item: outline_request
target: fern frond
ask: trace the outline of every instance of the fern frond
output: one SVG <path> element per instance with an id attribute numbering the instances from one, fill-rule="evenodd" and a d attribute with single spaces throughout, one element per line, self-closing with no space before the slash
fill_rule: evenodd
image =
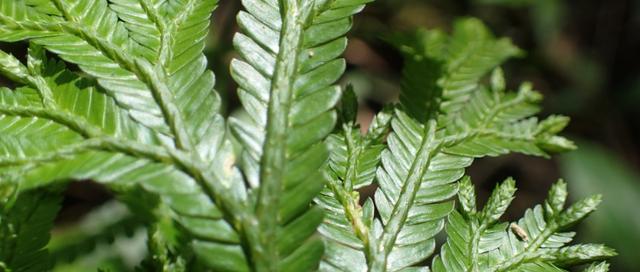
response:
<path id="1" fill-rule="evenodd" d="M 332 152 L 329 159 L 328 171 L 330 178 L 326 187 L 316 199 L 316 203 L 327 211 L 324 222 L 318 230 L 326 239 L 325 243 L 327 248 L 320 270 L 325 271 L 345 271 L 349 270 L 362 271 L 367 271 L 367 263 L 363 250 L 368 242 L 369 232 L 375 213 L 373 203 L 369 198 L 362 207 L 360 203 L 360 196 L 357 190 L 371 184 L 375 177 L 375 170 L 380 161 L 380 155 L 384 148 L 382 140 L 389 127 L 392 114 L 391 109 L 387 108 L 378 114 L 374 119 L 368 133 L 364 136 L 360 135 L 359 129 L 352 120 L 344 124 L 340 133 L 330 135 L 327 142 Z M 351 92 L 349 88 L 345 94 Z"/>
<path id="2" fill-rule="evenodd" d="M 89 0 L 77 1 L 57 0 L 49 2 L 2 1 L 0 9 L 6 11 L 0 16 L 2 27 L 14 33 L 27 32 L 19 39 L 28 39 L 43 46 L 67 61 L 77 64 L 83 71 L 96 78 L 102 87 L 123 107 L 128 110 L 133 118 L 151 128 L 175 138 L 178 146 L 189 147 L 194 144 L 209 159 L 214 152 L 204 147 L 216 140 L 211 131 L 222 127 L 221 120 L 210 125 L 202 120 L 210 120 L 216 117 L 219 100 L 213 92 L 214 79 L 211 72 L 206 72 L 206 61 L 201 53 L 208 27 L 208 18 L 217 1 L 200 1 L 178 2 L 182 5 L 166 8 L 143 1 L 135 4 L 130 1 L 120 1 L 110 6 L 105 0 Z M 141 31 L 152 35 L 154 28 L 160 42 L 159 46 L 153 46 L 153 42 L 138 35 Z M 171 21 L 165 21 L 156 8 L 172 11 Z M 185 96 L 185 90 L 192 88 L 200 92 L 197 100 L 192 100 L 193 96 Z M 181 27 L 194 27 L 202 30 L 187 33 L 179 31 Z M 38 7 L 45 7 L 49 10 L 56 7 L 57 12 L 42 14 Z M 3 37 L 5 41 L 17 41 L 13 36 Z M 41 15 L 33 17 L 19 15 L 23 13 Z M 149 54 L 145 53 L 154 50 L 152 60 Z M 186 117 L 195 122 L 183 122 Z M 143 5 L 145 14 L 139 14 Z M 140 20 L 133 22 L 135 14 Z M 141 48 L 149 49 L 141 53 Z M 130 41 L 129 36 L 135 37 Z M 41 33 L 31 35 L 27 33 Z"/>
<path id="3" fill-rule="evenodd" d="M 509 224 L 497 222 L 511 202 L 515 189 L 515 182 L 509 179 L 495 189 L 486 206 L 479 212 L 466 209 L 460 212 L 456 211 L 449 215 L 447 228 L 448 240 L 443 246 L 439 255 L 433 261 L 433 271 L 567 271 L 563 269 L 577 264 L 592 262 L 616 255 L 615 251 L 602 245 L 592 244 L 567 245 L 576 233 L 562 231 L 581 220 L 595 209 L 601 198 L 596 196 L 585 199 L 563 210 L 566 197 L 566 185 L 561 181 L 554 185 L 544 206 L 556 208 L 546 209 L 541 205 L 526 211 L 524 217 L 517 222 Z M 474 199 L 475 195 L 471 181 L 467 179 L 460 186 L 466 188 L 459 193 L 460 199 Z"/>
<path id="4" fill-rule="evenodd" d="M 507 39 L 497 39 L 476 19 L 459 20 L 450 36 L 438 31 L 423 31 L 396 41 L 406 60 L 399 105 L 388 106 L 375 117 L 367 134 L 361 136 L 356 119 L 358 102 L 352 89 L 343 90 L 336 83 L 347 67 L 342 57 L 353 18 L 371 0 L 241 0 L 244 9 L 237 17 L 240 30 L 233 39 L 239 57 L 231 62 L 231 74 L 239 86 L 238 93 L 246 118 L 230 118 L 229 128 L 220 113 L 220 99 L 214 89 L 215 78 L 203 53 L 215 0 L 0 0 L 0 41 L 30 43 L 26 63 L 0 50 L 0 73 L 18 84 L 15 90 L 0 87 L 0 186 L 1 220 L 31 221 L 22 207 L 38 211 L 41 204 L 56 206 L 47 201 L 38 202 L 30 198 L 43 195 L 37 190 L 79 179 L 89 179 L 105 185 L 146 224 L 148 256 L 138 269 L 166 271 L 353 271 L 425 271 L 424 263 L 435 250 L 435 237 L 448 224 L 449 239 L 433 269 L 507 271 L 558 271 L 563 267 L 612 255 L 612 251 L 600 245 L 566 246 L 574 234 L 561 232 L 593 210 L 598 198 L 588 199 L 563 211 L 566 193 L 562 184 L 553 187 L 548 202 L 526 213 L 522 220 L 509 226 L 496 223 L 512 199 L 515 186 L 512 180 L 501 185 L 482 211 L 477 210 L 474 190 L 464 172 L 474 159 L 516 152 L 540 156 L 575 148 L 572 142 L 558 135 L 568 123 L 568 118 L 554 115 L 539 121 L 535 116 L 541 96 L 525 82 L 516 93 L 508 91 L 499 64 L 521 52 Z M 31 229 L 1 224 L 0 270 L 30 268 L 40 271 L 49 267 L 29 266 L 16 252 L 47 265 L 43 250 L 45 229 L 39 230 L 34 241 L 14 233 Z M 88 234 L 86 243 L 65 248 L 81 247 L 115 231 L 108 226 L 106 233 Z M 360 200 L 359 189 L 376 190 L 372 198 Z M 459 195 L 462 212 L 454 211 L 453 195 Z M 53 216 L 49 214 L 44 223 L 39 226 L 48 229 Z M 61 61 L 80 69 L 75 73 Z M 589 269 L 605 270 L 605 263 Z"/>
<path id="5" fill-rule="evenodd" d="M 6 166 L 16 163 L 27 163 L 30 158 L 42 156 L 48 152 L 58 152 L 63 148 L 73 149 L 77 142 L 83 138 L 78 134 L 66 127 L 49 120 L 43 120 L 36 117 L 29 117 L 11 116 L 3 115 L 0 119 L 0 147 L 2 159 L 2 165 Z M 44 140 L 41 133 L 46 133 L 47 137 Z"/>
<path id="6" fill-rule="evenodd" d="M 18 78 L 29 87 L 22 87 L 14 91 L 7 89 L 0 90 L 2 120 L 3 139 L 0 143 L 4 148 L 4 156 L 0 160 L 2 165 L 21 165 L 36 162 L 44 162 L 75 154 L 90 148 L 99 148 L 101 140 L 94 139 L 109 137 L 129 139 L 146 143 L 158 142 L 152 132 L 131 120 L 126 113 L 117 106 L 114 101 L 99 88 L 94 87 L 90 80 L 83 79 L 65 70 L 65 65 L 55 61 L 48 61 L 30 50 L 29 59 L 30 69 L 22 66 L 26 72 Z M 42 139 L 41 134 L 46 133 L 49 137 Z M 0 67 L 6 66 L 0 63 Z"/>
<path id="7" fill-rule="evenodd" d="M 128 33 L 123 24 L 109 7 L 106 1 L 96 0 L 71 1 L 57 0 L 49 3 L 38 3 L 38 5 L 53 5 L 57 10 L 56 14 L 51 15 L 39 13 L 37 9 L 23 1 L 2 1 L 0 10 L 8 11 L 13 13 L 3 13 L 0 19 L 3 27 L 14 33 L 39 33 L 34 35 L 24 35 L 21 39 L 33 38 L 33 42 L 44 46 L 50 51 L 59 55 L 65 60 L 79 65 L 83 71 L 97 78 L 102 86 L 122 105 L 127 108 L 133 117 L 144 124 L 167 133 L 168 129 L 162 118 L 162 111 L 155 102 L 149 87 L 138 79 L 133 70 L 138 69 L 133 61 L 134 57 L 122 56 L 127 53 Z M 41 15 L 34 19 L 18 15 L 18 13 L 33 14 Z M 3 36 L 3 41 L 15 41 L 13 36 Z"/>
<path id="8" fill-rule="evenodd" d="M 165 217 L 169 216 L 186 229 L 191 237 L 195 239 L 194 245 L 197 249 L 201 243 L 217 242 L 223 244 L 239 243 L 239 237 L 225 219 L 222 211 L 213 203 L 193 179 L 173 167 L 128 156 L 103 152 L 86 152 L 70 158 L 41 164 L 28 170 L 21 179 L 21 189 L 26 190 L 55 182 L 90 179 L 106 185 L 114 191 L 124 195 L 136 188 L 141 188 L 142 192 L 156 196 L 162 201 L 158 205 L 167 206 L 157 211 L 161 214 L 153 214 L 157 217 Z M 148 210 L 156 207 L 147 207 Z M 238 248 L 239 254 L 243 252 Z M 234 267 L 242 267 L 242 264 Z"/>
<path id="9" fill-rule="evenodd" d="M 161 68 L 159 74 L 166 74 L 167 86 L 172 93 L 178 110 L 183 119 L 189 121 L 184 123 L 192 143 L 203 158 L 209 161 L 213 160 L 215 155 L 223 140 L 223 134 L 217 132 L 224 130 L 224 122 L 218 113 L 220 101 L 218 95 L 214 91 L 215 77 L 211 71 L 207 70 L 207 61 L 202 52 L 209 27 L 209 16 L 218 3 L 214 0 L 198 1 L 114 0 L 110 6 L 125 23 L 135 45 L 133 52 L 144 57 Z"/>
<path id="10" fill-rule="evenodd" d="M 505 38 L 496 39 L 490 31 L 479 19 L 470 18 L 458 20 L 454 23 L 452 36 L 448 43 L 440 48 L 444 48 L 445 70 L 446 72 L 440 83 L 443 89 L 443 101 L 440 109 L 445 112 L 454 112 L 463 108 L 468 101 L 472 101 L 471 96 L 482 77 L 509 58 L 523 54 L 520 50 L 512 44 L 510 40 Z"/>
<path id="11" fill-rule="evenodd" d="M 61 198 L 61 194 L 53 192 L 32 192 L 20 194 L 12 205 L 8 206 L 0 205 L 0 267 L 10 271 L 48 271 L 51 267 L 51 261 L 47 249 L 45 249 L 50 237 L 50 231 L 60 206 Z M 7 180 L 0 180 L 3 184 Z"/>
<path id="12" fill-rule="evenodd" d="M 174 218 L 191 232 L 193 236 L 208 240 L 220 238 L 224 240 L 233 239 L 220 230 L 231 230 L 222 218 L 221 212 L 213 205 L 195 181 L 173 167 L 138 158 L 105 152 L 91 151 L 90 149 L 105 150 L 104 142 L 88 140 L 83 148 L 72 149 L 68 151 L 42 148 L 37 151 L 47 152 L 51 155 L 36 157 L 32 156 L 26 159 L 21 159 L 14 156 L 8 161 L 14 164 L 20 164 L 24 167 L 18 170 L 21 175 L 21 190 L 25 191 L 33 188 L 71 179 L 90 179 L 105 183 L 115 191 L 124 191 L 134 186 L 142 186 L 147 191 L 162 196 L 163 201 L 171 208 L 167 215 Z M 157 159 L 162 160 L 170 160 L 166 154 Z M 57 146 L 64 142 L 52 137 L 51 140 L 58 140 Z M 45 124 L 52 121 L 43 120 Z"/>
<path id="13" fill-rule="evenodd" d="M 247 121 L 236 119 L 231 120 L 231 126 L 235 134 L 244 146 L 241 165 L 251 187 L 255 190 L 257 219 L 263 229 L 258 231 L 257 237 L 250 239 L 255 266 L 261 269 L 284 269 L 307 270 L 316 268 L 323 251 L 322 241 L 313 235 L 322 218 L 320 210 L 316 208 L 309 208 L 309 204 L 322 188 L 325 179 L 320 169 L 328 156 L 327 147 L 322 141 L 334 128 L 337 117 L 334 108 L 340 96 L 341 89 L 333 84 L 342 74 L 345 68 L 345 61 L 339 58 L 346 46 L 345 33 L 351 28 L 351 16 L 361 10 L 368 1 L 344 1 L 340 0 L 320 1 L 271 1 L 247 0 L 242 2 L 246 10 L 239 13 L 238 20 L 241 30 L 234 38 L 234 44 L 242 59 L 232 61 L 232 75 L 240 87 L 238 93 L 244 108 L 252 119 Z M 284 239 L 279 233 L 299 233 L 298 240 Z M 275 238 L 278 243 L 268 243 Z M 283 195 L 280 199 L 272 196 Z"/>
<path id="14" fill-rule="evenodd" d="M 525 86 L 516 94 L 504 90 L 499 70 L 495 72 L 491 87 L 483 87 L 479 80 L 504 60 L 519 51 L 507 41 L 493 38 L 477 20 L 470 19 L 458 23 L 451 38 L 440 32 L 419 32 L 417 36 L 402 38 L 396 43 L 405 56 L 404 80 L 400 107 L 396 109 L 391 124 L 392 132 L 387 138 L 388 149 L 381 154 L 381 166 L 377 171 L 376 180 L 379 187 L 374 198 L 376 208 L 381 218 L 371 219 L 370 225 L 362 227 L 335 224 L 348 233 L 367 233 L 368 237 L 359 236 L 351 246 L 355 251 L 348 256 L 360 256 L 358 267 L 366 267 L 374 271 L 398 271 L 419 264 L 430 256 L 435 250 L 435 235 L 444 228 L 446 216 L 454 209 L 451 198 L 459 191 L 457 182 L 464 174 L 464 169 L 470 165 L 474 158 L 499 155 L 516 152 L 547 157 L 547 152 L 562 151 L 573 147 L 569 141 L 556 135 L 566 124 L 567 118 L 553 117 L 541 122 L 528 118 L 537 112 L 538 95 Z M 328 212 L 340 211 L 347 215 L 348 205 L 325 205 Z M 480 31 L 482 40 L 467 44 L 471 30 Z M 458 46 L 461 51 L 445 52 L 448 46 Z M 454 109 L 453 105 L 467 101 L 467 107 Z M 367 265 L 361 264 L 364 255 Z M 329 239 L 336 234 L 328 234 Z"/>
<path id="15" fill-rule="evenodd" d="M 54 1 L 0 1 L 0 28 L 14 34 L 1 37 L 9 41 L 28 39 L 67 61 L 77 64 L 81 70 L 97 80 L 99 87 L 91 81 L 64 71 L 61 64 L 41 60 L 45 69 L 28 69 L 27 78 L 21 81 L 42 96 L 53 98 L 39 104 L 1 105 L 0 112 L 5 116 L 36 119 L 61 125 L 80 135 L 74 146 L 57 145 L 55 149 L 43 149 L 44 154 L 21 159 L 15 156 L 6 158 L 7 164 L 13 167 L 11 171 L 22 177 L 24 190 L 66 180 L 88 178 L 107 184 L 114 190 L 142 186 L 146 191 L 159 195 L 169 209 L 165 215 L 185 225 L 193 237 L 203 241 L 231 240 L 237 243 L 237 237 L 221 213 L 239 214 L 240 201 L 231 198 L 243 196 L 226 194 L 230 189 L 239 192 L 230 180 L 238 177 L 230 147 L 226 144 L 224 119 L 218 114 L 219 99 L 213 89 L 214 75 L 206 69 L 206 60 L 202 54 L 211 12 L 217 1 L 121 1 L 87 0 L 77 1 L 58 0 Z M 12 93 L 1 97 L 15 104 L 26 100 Z M 14 68 L 2 70 L 18 74 Z M 241 252 L 240 246 L 235 245 L 234 250 Z"/>

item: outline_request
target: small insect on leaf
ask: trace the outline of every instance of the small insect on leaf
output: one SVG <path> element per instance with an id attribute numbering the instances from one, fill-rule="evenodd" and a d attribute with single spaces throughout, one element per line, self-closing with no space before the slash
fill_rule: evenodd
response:
<path id="1" fill-rule="evenodd" d="M 523 241 L 527 242 L 529 241 L 529 237 L 526 231 L 516 223 L 511 223 L 510 226 L 511 231 L 516 235 Z"/>

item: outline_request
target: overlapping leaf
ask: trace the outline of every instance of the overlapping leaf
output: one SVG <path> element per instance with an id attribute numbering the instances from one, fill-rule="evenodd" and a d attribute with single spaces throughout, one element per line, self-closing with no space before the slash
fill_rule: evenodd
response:
<path id="1" fill-rule="evenodd" d="M 446 112 L 453 112 L 464 108 L 466 102 L 471 101 L 471 95 L 476 87 L 478 86 L 479 80 L 495 67 L 499 65 L 507 59 L 521 54 L 520 50 L 512 44 L 510 40 L 505 38 L 495 39 L 489 29 L 477 19 L 468 18 L 455 22 L 452 37 L 446 45 L 439 47 L 445 49 L 443 54 L 445 61 L 445 75 L 440 83 L 443 89 L 443 102 L 440 108 Z"/>
<path id="2" fill-rule="evenodd" d="M 21 190 L 26 191 L 31 188 L 40 187 L 58 181 L 90 179 L 106 184 L 115 191 L 127 192 L 140 185 L 145 191 L 158 195 L 171 210 L 163 216 L 170 215 L 187 228 L 193 236 L 203 240 L 229 242 L 235 234 L 223 219 L 220 211 L 213 205 L 193 179 L 170 166 L 119 154 L 92 151 L 86 148 L 58 150 L 65 147 L 62 136 L 73 137 L 67 141 L 70 148 L 84 140 L 81 135 L 58 123 L 56 119 L 43 119 L 36 117 L 3 116 L 4 136 L 11 137 L 11 131 L 18 131 L 21 141 L 28 141 L 30 133 L 37 133 L 41 137 L 33 140 L 34 144 L 23 145 L 39 153 L 32 154 L 22 150 L 19 154 L 12 153 L 2 159 L 11 165 L 20 165 L 24 167 L 18 170 L 21 176 Z M 108 100 L 94 88 L 78 89 L 78 80 L 72 78 L 64 85 L 54 87 L 54 96 L 59 103 L 59 111 L 76 113 L 76 117 L 83 117 L 84 122 L 100 126 L 105 135 L 112 133 L 117 136 L 126 135 L 123 129 L 127 119 L 117 114 L 117 107 L 109 108 Z M 99 118 L 90 118 L 101 109 L 107 114 Z M 40 132 L 47 132 L 48 137 L 43 141 Z M 3 146 L 13 143 L 2 139 Z M 23 120 L 9 122 L 6 118 Z M 12 149 L 24 146 L 13 144 Z M 30 125 L 22 128 L 20 124 Z M 46 128 L 58 130 L 45 131 Z M 49 142 L 50 146 L 42 147 Z M 116 112 L 108 110 L 116 108 Z"/>
<path id="3" fill-rule="evenodd" d="M 54 160 L 65 155 L 70 155 L 87 147 L 97 145 L 97 143 L 87 141 L 86 137 L 112 136 L 139 141 L 145 143 L 153 143 L 158 141 L 149 130 L 130 119 L 126 113 L 115 104 L 114 100 L 92 84 L 91 80 L 83 79 L 65 70 L 64 64 L 54 61 L 42 64 L 42 71 L 28 72 L 19 78 L 33 87 L 22 87 L 16 90 L 3 89 L 0 94 L 3 103 L 0 107 L 0 111 L 3 115 L 0 123 L 3 131 L 1 144 L 4 148 L 2 159 L 4 165 L 25 164 L 40 160 Z M 41 102 L 42 94 L 49 96 L 56 108 L 50 108 Z M 28 69 L 20 64 L 19 65 L 24 71 Z M 30 55 L 30 59 L 39 57 Z M 49 137 L 42 138 L 42 134 Z"/>
<path id="4" fill-rule="evenodd" d="M 202 52 L 209 28 L 210 14 L 217 4 L 217 0 L 198 1 L 114 0 L 110 6 L 125 24 L 133 41 L 131 47 L 133 52 L 162 67 L 160 74 L 166 73 L 169 89 L 173 95 L 178 109 L 183 119 L 189 121 L 184 123 L 196 149 L 205 160 L 213 160 L 217 150 L 221 144 L 224 128 L 223 120 L 218 114 L 220 100 L 214 90 L 215 78 L 212 72 L 207 69 L 207 61 Z"/>
<path id="5" fill-rule="evenodd" d="M 171 90 L 173 97 L 161 99 L 175 100 L 176 107 L 180 113 L 179 119 L 193 120 L 185 123 L 187 132 L 202 155 L 211 159 L 216 148 L 206 147 L 220 141 L 214 132 L 221 129 L 223 120 L 209 121 L 217 118 L 219 100 L 213 91 L 214 79 L 213 74 L 206 70 L 206 61 L 201 53 L 208 30 L 209 16 L 216 4 L 216 0 L 200 1 L 132 1 L 124 0 L 108 2 L 104 0 L 89 0 L 77 1 L 57 0 L 53 1 L 1 1 L 2 14 L 0 28 L 12 34 L 2 36 L 4 41 L 14 41 L 31 38 L 32 42 L 42 45 L 65 60 L 77 64 L 83 71 L 96 78 L 102 87 L 138 121 L 165 134 L 179 133 L 170 129 L 172 116 L 166 116 L 169 107 L 158 101 L 165 87 Z M 153 66 L 145 65 L 145 61 Z"/>

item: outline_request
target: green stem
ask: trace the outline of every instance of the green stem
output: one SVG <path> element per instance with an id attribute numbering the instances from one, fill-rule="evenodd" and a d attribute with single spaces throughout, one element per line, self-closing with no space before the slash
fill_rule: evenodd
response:
<path id="1" fill-rule="evenodd" d="M 343 208 L 345 212 L 345 216 L 348 222 L 350 222 L 352 228 L 357 237 L 362 241 L 365 249 L 365 253 L 370 252 L 369 229 L 362 220 L 362 208 L 359 203 L 358 193 L 353 190 L 353 186 L 356 182 L 357 176 L 358 159 L 362 152 L 367 146 L 363 147 L 356 144 L 353 138 L 353 124 L 348 124 L 344 126 L 345 141 L 347 144 L 348 159 L 346 173 L 342 180 L 342 184 L 340 184 L 340 180 L 330 181 L 328 185 Z M 366 255 L 367 259 L 370 256 Z"/>
<path id="2" fill-rule="evenodd" d="M 479 267 L 479 260 L 478 262 L 479 254 L 479 243 L 482 235 L 487 227 L 484 225 L 479 226 L 477 220 L 473 219 L 471 226 L 472 237 L 469 249 L 470 269 L 471 272 L 480 272 Z"/>
<path id="3" fill-rule="evenodd" d="M 504 110 L 524 102 L 526 101 L 526 96 L 521 92 L 517 94 L 516 98 L 513 99 L 508 101 L 503 102 L 497 101 L 497 106 L 496 104 L 488 115 L 484 117 L 479 128 L 482 129 L 487 128 L 488 126 L 498 114 Z"/>
<path id="4" fill-rule="evenodd" d="M 44 107 L 50 109 L 54 109 L 57 107 L 54 99 L 52 90 L 49 87 L 45 79 L 41 75 L 37 75 L 32 73 L 33 74 L 27 78 L 29 85 L 37 90 L 41 98 L 42 103 Z"/>
<path id="5" fill-rule="evenodd" d="M 173 161 L 172 157 L 163 148 L 140 143 L 125 139 L 112 137 L 104 134 L 101 129 L 90 124 L 84 120 L 73 115 L 63 111 L 40 108 L 33 108 L 29 107 L 0 105 L 0 113 L 9 115 L 41 118 L 53 121 L 70 129 L 91 140 L 84 145 L 98 149 L 118 152 L 136 157 L 144 157 L 151 160 L 163 163 L 169 163 Z"/>
<path id="6" fill-rule="evenodd" d="M 354 143 L 353 134 L 351 125 L 345 125 L 345 140 L 347 144 L 347 151 L 349 155 L 348 160 L 348 164 L 345 177 L 343 186 L 346 191 L 353 191 L 353 187 L 356 181 L 357 175 L 357 168 L 358 158 L 360 155 L 362 149 Z"/>
<path id="7" fill-rule="evenodd" d="M 279 259 L 275 239 L 279 224 L 278 213 L 282 191 L 282 182 L 287 161 L 286 146 L 289 124 L 288 117 L 292 101 L 296 76 L 299 53 L 303 38 L 304 24 L 310 14 L 312 7 L 310 1 L 284 0 L 280 1 L 283 23 L 280 35 L 279 51 L 276 62 L 270 93 L 267 116 L 266 133 L 261 161 L 260 178 L 260 185 L 256 211 L 257 219 L 260 225 L 260 233 L 257 241 L 249 241 L 252 245 L 252 258 L 257 271 L 277 271 Z"/>
<path id="8" fill-rule="evenodd" d="M 137 76 L 150 87 L 153 96 L 162 111 L 165 121 L 170 128 L 175 138 L 176 146 L 180 149 L 187 151 L 194 150 L 193 144 L 186 129 L 182 113 L 177 106 L 172 93 L 166 83 L 168 81 L 163 69 L 158 66 L 153 67 L 145 60 L 141 59 L 137 59 L 136 64 L 142 72 Z"/>
<path id="9" fill-rule="evenodd" d="M 75 155 L 90 148 L 95 148 L 100 146 L 101 142 L 95 139 L 91 140 L 84 141 L 80 143 L 68 146 L 50 153 L 38 156 L 33 156 L 25 158 L 0 158 L 0 167 L 12 166 L 16 166 L 34 163 L 44 163 L 53 161 Z"/>

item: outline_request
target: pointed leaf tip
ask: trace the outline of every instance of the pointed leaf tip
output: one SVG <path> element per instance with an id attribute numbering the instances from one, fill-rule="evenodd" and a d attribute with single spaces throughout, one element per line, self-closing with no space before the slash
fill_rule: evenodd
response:
<path id="1" fill-rule="evenodd" d="M 468 215 L 473 215 L 477 212 L 476 203 L 476 195 L 473 183 L 471 182 L 471 178 L 468 176 L 464 176 L 460 182 L 459 187 L 459 193 L 458 193 L 460 204 L 464 212 Z"/>
<path id="2" fill-rule="evenodd" d="M 567 184 L 560 178 L 552 187 L 549 192 L 547 200 L 545 202 L 545 211 L 550 218 L 554 217 L 560 213 L 564 207 L 567 197 Z"/>
<path id="3" fill-rule="evenodd" d="M 514 197 L 514 194 L 516 190 L 515 185 L 515 180 L 512 178 L 508 178 L 501 184 L 497 186 L 494 190 L 482 212 L 482 224 L 488 225 L 498 220 L 504 213 L 509 206 Z"/>
<path id="4" fill-rule="evenodd" d="M 563 212 L 558 219 L 558 223 L 561 228 L 567 227 L 576 223 L 585 218 L 589 214 L 595 210 L 602 200 L 602 195 L 598 194 L 587 198 L 580 201 L 576 203 Z"/>

